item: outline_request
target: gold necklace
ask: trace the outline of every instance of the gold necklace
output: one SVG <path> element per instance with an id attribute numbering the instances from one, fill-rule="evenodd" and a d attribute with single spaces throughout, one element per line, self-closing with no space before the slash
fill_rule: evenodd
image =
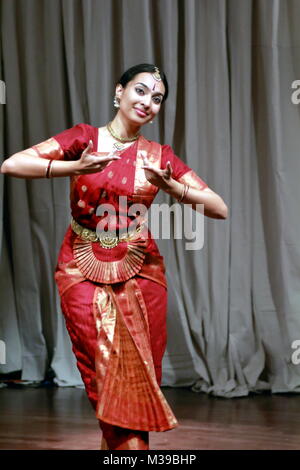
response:
<path id="1" fill-rule="evenodd" d="M 124 138 L 120 136 L 113 130 L 111 126 L 111 122 L 106 125 L 107 129 L 112 136 L 113 137 L 117 140 L 122 143 L 131 142 L 132 142 L 138 139 L 139 135 L 139 134 L 131 138 Z"/>

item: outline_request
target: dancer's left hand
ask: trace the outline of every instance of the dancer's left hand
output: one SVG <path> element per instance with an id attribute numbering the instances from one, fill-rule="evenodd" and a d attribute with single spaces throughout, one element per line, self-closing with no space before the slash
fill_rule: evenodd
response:
<path id="1" fill-rule="evenodd" d="M 152 184 L 166 191 L 170 190 L 172 181 L 173 181 L 172 176 L 173 170 L 169 161 L 168 161 L 165 169 L 160 169 L 153 166 L 149 161 L 146 155 L 147 155 L 145 151 L 140 151 L 140 154 L 143 160 L 143 165 L 142 167 L 145 171 L 145 175 L 148 181 Z"/>

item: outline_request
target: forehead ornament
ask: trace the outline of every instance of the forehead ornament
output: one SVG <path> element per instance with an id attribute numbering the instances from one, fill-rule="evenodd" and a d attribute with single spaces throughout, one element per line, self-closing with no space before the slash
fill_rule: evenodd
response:
<path id="1" fill-rule="evenodd" d="M 161 81 L 162 80 L 159 69 L 157 68 L 159 67 L 155 67 L 155 70 L 153 74 L 152 73 L 153 78 L 157 81 Z"/>

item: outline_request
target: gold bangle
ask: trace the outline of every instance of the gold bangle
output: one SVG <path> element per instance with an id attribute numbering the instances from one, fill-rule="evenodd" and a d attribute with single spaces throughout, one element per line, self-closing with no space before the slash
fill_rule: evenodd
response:
<path id="1" fill-rule="evenodd" d="M 52 176 L 52 168 L 53 160 L 49 160 L 49 162 L 47 166 L 46 173 L 46 178 L 51 178 Z"/>
<path id="2" fill-rule="evenodd" d="M 185 190 L 185 186 L 187 185 L 183 184 L 183 186 L 180 198 L 178 198 L 178 202 L 181 203 L 183 199 Z"/>
<path id="3" fill-rule="evenodd" d="M 53 168 L 53 160 L 51 160 L 51 163 L 49 173 L 49 178 L 52 178 L 53 176 L 52 172 Z"/>
<path id="4" fill-rule="evenodd" d="M 181 195 L 181 196 L 178 200 L 179 203 L 183 202 L 183 201 L 187 195 L 189 188 L 189 186 L 185 184 L 183 184 L 183 189 Z"/>
<path id="5" fill-rule="evenodd" d="M 181 195 L 181 196 L 178 200 L 179 203 L 181 203 L 184 199 L 185 198 L 189 188 L 189 186 L 185 184 L 183 184 L 183 189 Z"/>
<path id="6" fill-rule="evenodd" d="M 45 177 L 47 178 L 51 177 L 49 175 L 52 162 L 52 160 L 49 160 L 46 170 Z"/>
<path id="7" fill-rule="evenodd" d="M 185 191 L 182 201 L 184 201 L 184 200 L 187 196 L 189 189 L 190 188 L 189 185 L 186 185 Z"/>

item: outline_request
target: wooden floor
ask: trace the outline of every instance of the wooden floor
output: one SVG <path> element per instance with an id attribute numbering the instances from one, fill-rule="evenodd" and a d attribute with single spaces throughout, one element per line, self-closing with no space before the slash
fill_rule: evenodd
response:
<path id="1" fill-rule="evenodd" d="M 175 389 L 163 388 L 162 390 L 179 422 L 179 427 L 174 430 L 162 433 L 150 433 L 150 449 L 155 450 L 237 449 L 248 450 L 300 449 L 300 395 L 253 395 L 245 398 L 225 399 L 211 397 L 204 394 L 197 394 L 185 389 Z M 101 434 L 93 411 L 83 389 L 50 387 L 51 388 L 32 388 L 0 388 L 0 449 L 83 449 L 98 450 Z"/>

